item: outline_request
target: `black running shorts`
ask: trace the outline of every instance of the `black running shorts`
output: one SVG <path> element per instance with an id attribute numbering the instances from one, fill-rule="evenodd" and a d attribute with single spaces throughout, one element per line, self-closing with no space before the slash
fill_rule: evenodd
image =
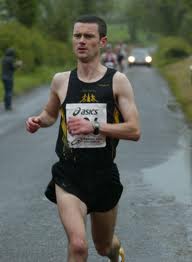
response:
<path id="1" fill-rule="evenodd" d="M 119 200 L 123 191 L 123 187 L 121 183 L 117 166 L 113 163 L 110 167 L 105 167 L 101 169 L 97 169 L 93 167 L 79 167 L 79 166 L 63 164 L 61 161 L 55 163 L 52 167 L 52 179 L 49 183 L 46 189 L 45 194 L 48 199 L 56 204 L 55 185 L 56 184 L 62 188 L 67 192 L 76 196 L 87 205 L 88 213 L 93 212 L 105 212 L 110 210 L 115 207 Z"/>

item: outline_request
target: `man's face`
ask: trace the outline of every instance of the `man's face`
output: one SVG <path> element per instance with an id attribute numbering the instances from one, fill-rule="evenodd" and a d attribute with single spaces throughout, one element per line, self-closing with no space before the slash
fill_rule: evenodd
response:
<path id="1" fill-rule="evenodd" d="M 86 63 L 95 59 L 94 58 L 98 56 L 100 53 L 99 49 L 103 46 L 103 42 L 105 41 L 106 37 L 100 38 L 98 29 L 98 25 L 93 23 L 84 23 L 78 22 L 74 24 L 73 37 L 73 49 L 75 54 L 79 60 L 85 63 Z"/>

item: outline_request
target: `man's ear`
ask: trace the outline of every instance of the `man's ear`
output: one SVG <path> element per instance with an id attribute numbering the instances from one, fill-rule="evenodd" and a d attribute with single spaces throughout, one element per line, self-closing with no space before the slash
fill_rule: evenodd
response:
<path id="1" fill-rule="evenodd" d="M 107 42 L 107 36 L 105 36 L 101 38 L 100 41 L 100 48 L 104 48 L 106 46 Z"/>

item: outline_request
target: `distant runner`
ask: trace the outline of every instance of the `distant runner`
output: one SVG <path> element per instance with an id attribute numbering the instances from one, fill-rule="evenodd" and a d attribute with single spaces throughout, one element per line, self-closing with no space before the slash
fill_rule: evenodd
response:
<path id="1" fill-rule="evenodd" d="M 118 69 L 121 72 L 125 71 L 124 70 L 124 68 L 126 60 L 127 54 L 125 49 L 125 45 L 121 43 L 117 45 L 115 49 L 117 57 Z"/>
<path id="2" fill-rule="evenodd" d="M 117 57 L 115 53 L 113 52 L 111 44 L 108 44 L 106 48 L 106 52 L 104 52 L 101 56 L 101 63 L 106 66 L 106 67 L 115 69 L 117 66 Z"/>

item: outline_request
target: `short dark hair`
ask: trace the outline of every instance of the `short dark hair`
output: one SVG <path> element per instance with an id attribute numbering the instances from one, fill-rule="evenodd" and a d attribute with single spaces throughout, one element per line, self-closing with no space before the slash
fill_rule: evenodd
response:
<path id="1" fill-rule="evenodd" d="M 107 35 L 107 26 L 105 21 L 101 18 L 94 15 L 83 15 L 81 16 L 75 20 L 74 24 L 79 22 L 84 23 L 96 23 L 98 25 L 98 29 L 100 37 L 100 38 L 103 37 Z"/>

